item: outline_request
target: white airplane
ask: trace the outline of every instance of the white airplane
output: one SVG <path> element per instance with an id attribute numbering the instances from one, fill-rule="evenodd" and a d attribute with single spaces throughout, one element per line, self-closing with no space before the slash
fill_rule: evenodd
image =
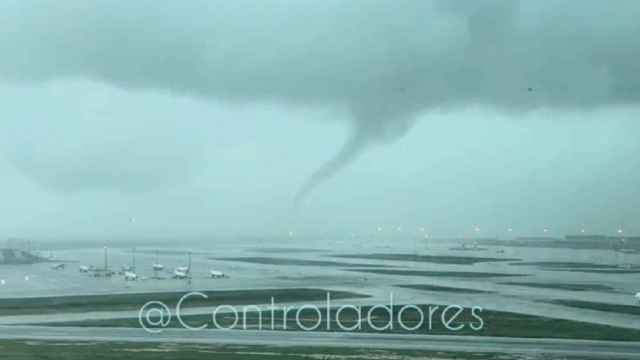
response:
<path id="1" fill-rule="evenodd" d="M 188 255 L 188 266 L 181 266 L 174 269 L 173 274 L 173 278 L 178 279 L 185 279 L 190 278 L 191 257 L 191 253 L 189 250 Z"/>
<path id="2" fill-rule="evenodd" d="M 225 278 L 226 276 L 227 275 L 222 272 L 214 270 L 210 270 L 210 277 L 213 278 Z"/>
<path id="3" fill-rule="evenodd" d="M 62 263 L 58 264 L 56 264 L 52 266 L 51 267 L 52 270 L 62 270 L 66 268 L 66 264 Z"/>
<path id="4" fill-rule="evenodd" d="M 156 249 L 156 258 L 154 263 L 152 267 L 154 271 L 161 271 L 165 268 L 164 267 L 159 261 L 159 253 Z"/>
<path id="5" fill-rule="evenodd" d="M 89 267 L 84 265 L 83 265 L 79 267 L 79 271 L 83 273 L 85 273 L 89 272 Z"/>
<path id="6" fill-rule="evenodd" d="M 173 270 L 173 278 L 176 279 L 185 279 L 189 277 L 189 269 L 186 267 L 179 267 Z"/>
<path id="7" fill-rule="evenodd" d="M 124 279 L 127 281 L 136 281 L 137 279 L 137 275 L 135 272 L 129 271 L 125 271 L 124 274 Z"/>

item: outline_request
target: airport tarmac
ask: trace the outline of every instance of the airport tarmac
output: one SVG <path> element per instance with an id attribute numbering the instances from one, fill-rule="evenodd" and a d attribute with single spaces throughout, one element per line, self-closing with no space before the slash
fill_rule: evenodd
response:
<path id="1" fill-rule="evenodd" d="M 358 300 L 356 304 L 387 304 L 392 294 L 395 304 L 452 304 L 589 322 L 640 329 L 640 316 L 576 308 L 544 302 L 554 300 L 582 300 L 623 305 L 635 305 L 633 294 L 640 290 L 640 273 L 613 274 L 550 270 L 533 265 L 518 266 L 513 264 L 543 262 L 578 262 L 620 266 L 640 263 L 639 254 L 622 254 L 612 251 L 483 246 L 483 250 L 453 250 L 459 243 L 411 238 L 324 241 L 316 240 L 303 242 L 298 239 L 287 238 L 280 240 L 235 239 L 187 243 L 178 241 L 153 246 L 128 242 L 132 247 L 108 246 L 108 265 L 114 271 L 133 263 L 132 249 L 135 245 L 135 262 L 139 281 L 125 281 L 122 275 L 99 279 L 78 271 L 80 265 L 104 266 L 104 248 L 97 244 L 80 248 L 65 248 L 42 252 L 52 256 L 52 262 L 29 265 L 8 265 L 0 267 L 0 298 L 187 290 L 221 290 L 308 287 L 358 292 L 372 297 Z M 515 259 L 508 261 L 481 262 L 469 265 L 343 257 L 349 255 L 361 256 L 370 254 L 395 254 Z M 517 277 L 480 277 L 418 276 L 384 273 L 388 268 L 397 271 L 443 271 L 521 275 Z M 608 286 L 609 290 L 574 291 L 561 289 L 533 288 L 504 282 L 520 282 L 574 284 Z M 47 322 L 59 319 L 54 315 L 3 316 L 1 323 Z M 188 252 L 192 253 L 192 277 L 189 281 L 171 279 L 171 272 L 175 267 L 188 265 Z M 396 285 L 425 285 L 485 291 L 482 293 L 471 293 L 411 289 Z M 82 318 L 128 317 L 130 311 L 73 315 Z M 241 258 L 295 260 L 295 264 L 245 261 Z M 224 272 L 229 278 L 211 279 L 208 273 L 213 269 Z M 165 271 L 154 273 L 151 266 L 156 260 L 164 265 Z M 65 270 L 52 270 L 51 265 L 64 262 L 68 265 Z M 383 273 L 360 272 L 374 269 Z M 344 300 L 335 305 L 351 302 Z"/>
<path id="2" fill-rule="evenodd" d="M 84 341 L 97 341 L 172 343 L 242 345 L 264 345 L 274 347 L 342 347 L 370 349 L 387 349 L 458 352 L 521 354 L 547 359 L 573 357 L 586 357 L 590 359 L 640 359 L 640 343 L 602 341 L 501 338 L 462 336 L 407 335 L 319 332 L 297 332 L 234 330 L 219 330 L 193 331 L 182 329 L 167 329 L 160 334 L 150 334 L 139 329 L 113 328 L 59 328 L 24 326 L 0 327 L 0 339 L 20 339 L 79 342 Z"/>

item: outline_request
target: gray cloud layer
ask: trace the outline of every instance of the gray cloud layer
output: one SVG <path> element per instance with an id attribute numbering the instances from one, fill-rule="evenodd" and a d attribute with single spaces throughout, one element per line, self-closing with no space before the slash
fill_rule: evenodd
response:
<path id="1" fill-rule="evenodd" d="M 337 171 L 371 144 L 394 140 L 410 129 L 417 114 L 428 109 L 481 103 L 514 112 L 542 107 L 583 108 L 639 102 L 640 98 L 640 3 L 636 1 L 465 1 L 303 1 L 195 1 L 158 4 L 150 0 L 128 2 L 68 0 L 64 2 L 19 0 L 0 2 L 0 55 L 0 80 L 31 82 L 80 75 L 131 89 L 156 89 L 201 97 L 246 102 L 267 100 L 296 105 L 325 105 L 341 107 L 351 114 L 354 133 L 337 156 L 318 170 L 301 190 L 300 197 Z"/>

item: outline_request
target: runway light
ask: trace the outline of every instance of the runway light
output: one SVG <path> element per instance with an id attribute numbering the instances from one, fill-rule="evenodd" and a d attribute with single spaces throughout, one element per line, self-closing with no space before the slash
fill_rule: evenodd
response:
<path id="1" fill-rule="evenodd" d="M 620 234 L 624 233 L 623 232 L 623 229 L 619 229 L 616 231 Z"/>

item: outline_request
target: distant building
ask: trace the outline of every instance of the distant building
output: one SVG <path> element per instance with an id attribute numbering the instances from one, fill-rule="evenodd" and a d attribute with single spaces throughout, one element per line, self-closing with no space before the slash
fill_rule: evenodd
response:
<path id="1" fill-rule="evenodd" d="M 0 265 L 9 265 L 32 264 L 42 262 L 46 261 L 46 260 L 30 253 L 22 250 L 6 248 L 0 248 Z"/>
<path id="2" fill-rule="evenodd" d="M 529 242 L 532 241 L 557 241 L 561 240 L 561 239 L 553 237 L 537 236 L 521 236 L 516 238 L 517 241 Z"/>
<path id="3" fill-rule="evenodd" d="M 607 236 L 603 235 L 593 234 L 580 234 L 576 235 L 566 235 L 564 240 L 571 241 L 592 242 L 605 242 L 609 240 Z"/>

